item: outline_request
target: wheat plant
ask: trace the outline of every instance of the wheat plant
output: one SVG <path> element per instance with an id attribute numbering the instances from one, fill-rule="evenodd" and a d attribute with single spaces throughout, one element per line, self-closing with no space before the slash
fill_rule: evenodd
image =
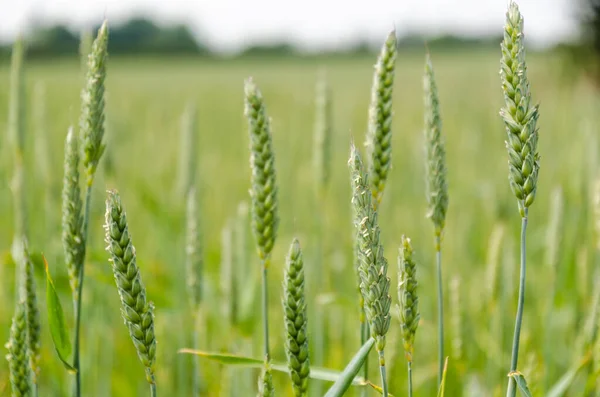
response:
<path id="1" fill-rule="evenodd" d="M 154 305 L 146 300 L 146 292 L 137 263 L 135 249 L 132 243 L 125 211 L 122 205 L 119 194 L 115 191 L 109 191 L 106 203 L 105 224 L 105 238 L 115 281 L 122 305 L 121 313 L 140 360 L 145 367 L 146 377 L 150 387 L 152 397 L 156 397 L 156 387 L 154 366 L 156 355 L 156 342 L 154 328 Z"/>
<path id="2" fill-rule="evenodd" d="M 505 102 L 505 106 L 500 112 L 505 124 L 507 136 L 506 146 L 509 158 L 509 180 L 511 188 L 518 201 L 519 212 L 522 218 L 521 227 L 521 246 L 519 294 L 511 358 L 510 373 L 517 371 L 520 338 L 525 296 L 526 262 L 526 232 L 528 216 L 528 210 L 535 198 L 539 167 L 539 155 L 537 151 L 538 131 L 536 124 L 539 116 L 537 105 L 533 105 L 530 92 L 525 57 L 523 18 L 516 3 L 511 0 L 506 15 L 506 22 L 504 30 L 504 36 L 501 47 L 502 53 L 500 73 Z M 516 393 L 516 381 L 510 375 L 508 384 L 507 397 L 514 397 Z"/>
<path id="3" fill-rule="evenodd" d="M 252 207 L 252 228 L 257 247 L 257 251 L 263 267 L 262 274 L 263 329 L 264 339 L 265 375 L 262 379 L 270 378 L 269 362 L 270 358 L 268 320 L 268 298 L 267 271 L 269 266 L 271 253 L 275 242 L 278 225 L 278 208 L 276 176 L 270 124 L 266 111 L 262 95 L 251 78 L 245 81 L 245 112 L 248 122 L 250 142 L 251 187 L 250 191 Z M 271 389 L 266 386 L 264 395 L 270 395 L 266 392 Z"/>
<path id="4" fill-rule="evenodd" d="M 283 306 L 284 312 L 284 320 L 286 332 L 285 337 L 285 348 L 294 396 L 299 397 L 306 396 L 308 392 L 308 383 L 310 370 L 309 361 L 307 314 L 304 287 L 304 266 L 301 248 L 298 240 L 294 239 L 290 247 L 286 260 L 286 268 L 284 276 Z"/>
<path id="5" fill-rule="evenodd" d="M 390 314 L 391 298 L 389 294 L 390 280 L 387 275 L 387 261 L 384 256 L 383 249 L 380 239 L 380 232 L 377 214 L 372 202 L 373 199 L 367 175 L 364 169 L 362 161 L 356 147 L 352 144 L 349 164 L 352 188 L 352 204 L 354 208 L 355 216 L 354 224 L 357 234 L 358 269 L 360 280 L 360 288 L 364 301 L 364 307 L 370 330 L 371 335 L 376 341 L 375 346 L 379 356 L 379 364 L 384 397 L 388 395 L 384 351 L 386 339 L 386 335 L 390 325 Z"/>
<path id="6" fill-rule="evenodd" d="M 63 186 L 63 242 L 72 288 L 77 286 L 77 290 L 73 290 L 75 319 L 75 329 L 73 357 L 73 366 L 76 372 L 73 393 L 77 397 L 81 396 L 80 345 L 80 336 L 85 254 L 87 241 L 93 183 L 97 167 L 105 148 L 103 141 L 104 131 L 105 86 L 108 36 L 108 26 L 105 20 L 99 30 L 88 58 L 87 72 L 85 86 L 81 93 L 80 144 L 67 141 L 67 147 L 65 161 L 65 186 Z M 79 174 L 74 170 L 79 168 L 79 158 L 70 151 L 77 150 L 78 144 L 82 153 L 82 162 L 86 178 L 86 187 L 85 202 L 82 216 L 78 213 L 79 189 Z M 78 233 L 78 227 L 79 217 L 81 217 L 81 225 Z M 69 259 L 78 261 L 69 263 Z M 65 243 L 69 238 L 71 242 Z M 72 180 L 77 176 L 77 181 Z"/>
<path id="7" fill-rule="evenodd" d="M 402 236 L 402 245 L 399 250 L 398 265 L 398 281 L 399 317 L 403 342 L 408 369 L 408 396 L 412 397 L 413 393 L 413 386 L 412 367 L 414 351 L 414 344 L 415 336 L 420 320 L 419 301 L 417 291 L 418 282 L 416 277 L 417 265 L 413 258 L 413 249 L 409 238 Z"/>
<path id="8" fill-rule="evenodd" d="M 425 106 L 425 126 L 424 130 L 425 136 L 426 160 L 426 178 L 428 210 L 427 215 L 432 221 L 434 226 L 437 278 L 438 310 L 438 383 L 441 383 L 445 359 L 444 350 L 444 310 L 441 244 L 448 205 L 448 198 L 446 174 L 445 144 L 442 132 L 442 126 L 439 107 L 439 100 L 431 58 L 428 52 L 426 57 L 424 78 Z"/>

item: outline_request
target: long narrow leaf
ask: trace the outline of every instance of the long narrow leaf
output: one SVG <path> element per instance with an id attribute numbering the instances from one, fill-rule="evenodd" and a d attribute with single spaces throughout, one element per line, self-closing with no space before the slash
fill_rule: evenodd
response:
<path id="1" fill-rule="evenodd" d="M 189 349 L 180 349 L 178 353 L 191 354 L 196 355 L 200 357 L 226 365 L 255 368 L 261 368 L 265 365 L 263 360 L 249 357 L 226 353 L 218 353 Z M 336 382 L 341 376 L 341 372 L 325 368 L 311 367 L 310 374 L 310 378 L 323 381 Z M 280 372 L 289 373 L 289 370 L 286 364 L 281 362 L 272 362 L 271 365 L 272 370 Z M 370 386 L 377 390 L 377 386 L 371 385 L 363 379 L 359 377 L 354 377 L 351 381 L 353 386 Z"/>
<path id="2" fill-rule="evenodd" d="M 589 362 L 591 358 L 591 354 L 589 354 L 578 362 L 573 365 L 554 385 L 548 392 L 546 397 L 559 397 L 563 396 L 573 382 L 577 375 Z"/>
<path id="3" fill-rule="evenodd" d="M 69 372 L 76 372 L 75 368 L 68 362 L 72 352 L 72 347 L 63 309 L 50 274 L 47 261 L 43 257 L 46 273 L 46 285 L 47 283 L 46 294 L 48 322 L 53 343 L 59 358 Z"/>
<path id="4" fill-rule="evenodd" d="M 438 397 L 444 397 L 445 391 L 445 387 L 446 377 L 448 365 L 448 357 L 446 357 L 443 369 L 442 377 L 438 393 Z"/>
<path id="5" fill-rule="evenodd" d="M 515 379 L 515 380 L 520 392 L 523 397 L 532 397 L 532 395 L 529 389 L 526 381 L 524 377 L 520 372 L 516 371 L 512 372 L 508 375 Z"/>
<path id="6" fill-rule="evenodd" d="M 359 350 L 348 364 L 334 384 L 326 393 L 324 397 L 342 397 L 344 394 L 352 384 L 357 374 L 360 370 L 366 358 L 374 345 L 375 340 L 371 337 Z"/>

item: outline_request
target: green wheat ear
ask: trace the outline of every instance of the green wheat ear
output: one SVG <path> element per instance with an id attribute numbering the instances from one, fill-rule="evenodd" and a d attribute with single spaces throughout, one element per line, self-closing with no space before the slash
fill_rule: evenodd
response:
<path id="1" fill-rule="evenodd" d="M 285 349 L 294 393 L 296 397 L 306 396 L 308 391 L 308 384 L 310 368 L 309 363 L 308 330 L 305 295 L 304 290 L 304 273 L 302 252 L 298 240 L 294 239 L 288 252 L 284 277 L 284 283 L 283 306 L 286 332 L 285 339 Z"/>
<path id="2" fill-rule="evenodd" d="M 398 297 L 400 305 L 400 321 L 405 352 L 407 361 L 412 362 L 414 351 L 414 341 L 420 318 L 417 289 L 418 284 L 416 276 L 417 266 L 413 258 L 413 250 L 409 238 L 402 236 L 402 245 L 399 250 L 398 265 L 398 277 L 399 281 L 398 288 Z"/>
<path id="3" fill-rule="evenodd" d="M 424 81 L 425 103 L 425 126 L 427 190 L 428 211 L 427 215 L 434 223 L 436 236 L 440 237 L 445 225 L 445 221 L 448 204 L 448 197 L 446 175 L 446 156 L 444 140 L 442 133 L 442 127 L 439 109 L 439 99 L 431 59 L 428 53 L 426 59 Z"/>
<path id="4" fill-rule="evenodd" d="M 245 84 L 245 113 L 248 120 L 251 156 L 250 160 L 252 173 L 251 184 L 252 214 L 252 227 L 257 243 L 259 255 L 262 260 L 268 259 L 273 248 L 278 228 L 278 218 L 277 209 L 278 205 L 275 166 L 275 158 L 272 143 L 270 124 L 266 111 L 262 95 L 252 79 L 248 79 Z"/>
<path id="5" fill-rule="evenodd" d="M 505 107 L 499 112 L 505 122 L 507 137 L 506 146 L 509 158 L 509 180 L 511 188 L 517 199 L 521 216 L 525 216 L 526 210 L 534 201 L 536 192 L 539 168 L 539 155 L 537 151 L 538 137 L 538 129 L 536 125 L 539 116 L 538 105 L 533 105 L 529 88 L 525 58 L 525 49 L 523 41 L 523 18 L 516 3 L 511 1 L 506 17 L 506 22 L 504 30 L 504 38 L 501 45 L 502 55 L 500 73 L 505 102 Z"/>
<path id="6" fill-rule="evenodd" d="M 156 342 L 154 328 L 154 306 L 147 301 L 145 287 L 142 281 L 140 272 L 137 264 L 135 250 L 131 240 L 126 215 L 119 194 L 115 191 L 109 191 L 106 203 L 105 226 L 105 240 L 109 254 L 115 280 L 122 305 L 121 313 L 139 357 L 145 368 L 147 380 L 151 385 L 155 385 L 154 367 L 156 352 Z"/>
<path id="7" fill-rule="evenodd" d="M 391 164 L 392 117 L 393 113 L 392 106 L 392 98 L 397 48 L 396 30 L 390 32 L 382 48 L 376 64 L 373 79 L 366 146 L 368 150 L 369 166 L 368 166 L 372 192 L 376 206 L 381 202 Z"/>
<path id="8" fill-rule="evenodd" d="M 82 202 L 79 181 L 80 177 L 79 172 L 79 164 L 80 162 L 78 140 L 75 136 L 72 128 L 69 128 L 66 139 L 65 146 L 64 172 L 62 196 L 62 240 L 69 280 L 74 302 L 78 301 L 79 286 L 81 267 L 85 255 L 84 238 L 82 234 L 83 228 Z"/>
<path id="9" fill-rule="evenodd" d="M 92 50 L 88 57 L 87 76 L 86 85 L 82 93 L 82 108 L 80 125 L 83 154 L 83 163 L 87 179 L 87 185 L 91 186 L 93 181 L 96 169 L 100 159 L 105 149 L 103 138 L 105 130 L 105 89 L 106 67 L 108 55 L 107 49 L 108 41 L 108 28 L 107 21 L 104 21 L 92 46 Z"/>
<path id="10" fill-rule="evenodd" d="M 349 162 L 352 190 L 352 203 L 355 215 L 355 226 L 357 234 L 357 241 L 358 270 L 360 281 L 360 288 L 364 301 L 364 309 L 369 324 L 371 335 L 376 340 L 376 349 L 379 355 L 379 364 L 382 378 L 383 396 L 387 396 L 387 389 L 384 350 L 386 339 L 386 334 L 389 329 L 391 316 L 389 312 L 391 304 L 391 298 L 389 294 L 390 280 L 387 275 L 388 263 L 384 256 L 383 247 L 380 240 L 380 231 L 377 218 L 377 212 L 372 203 L 373 198 L 360 156 L 354 145 L 352 145 Z"/>
<path id="11" fill-rule="evenodd" d="M 27 246 L 27 241 L 24 241 L 24 249 L 23 253 L 24 257 L 25 273 L 25 283 L 23 291 L 20 293 L 25 300 L 27 331 L 27 342 L 29 363 L 31 367 L 32 381 L 36 385 L 40 370 L 41 352 L 41 328 L 40 315 L 37 302 L 36 286 L 35 282 L 33 261 L 31 260 Z"/>
<path id="12" fill-rule="evenodd" d="M 26 302 L 21 300 L 17 305 L 10 330 L 10 337 L 6 346 L 8 353 L 6 356 L 9 366 L 9 378 L 13 397 L 26 397 L 31 395 L 31 370 L 29 364 L 27 343 Z"/>

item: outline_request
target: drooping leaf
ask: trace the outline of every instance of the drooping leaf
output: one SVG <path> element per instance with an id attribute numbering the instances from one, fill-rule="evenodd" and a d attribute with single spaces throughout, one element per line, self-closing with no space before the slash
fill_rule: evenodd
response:
<path id="1" fill-rule="evenodd" d="M 518 371 L 514 371 L 509 374 L 509 376 L 510 376 L 515 380 L 520 392 L 523 397 L 532 397 L 532 395 L 529 389 L 526 381 L 523 375 L 519 372 Z"/>
<path id="2" fill-rule="evenodd" d="M 208 352 L 184 348 L 179 350 L 179 353 L 190 354 L 205 358 L 225 365 L 244 366 L 256 368 L 262 368 L 264 364 L 264 360 L 241 356 L 233 354 L 223 353 Z"/>
<path id="3" fill-rule="evenodd" d="M 72 346 L 62 306 L 51 277 L 46 259 L 43 257 L 44 264 L 46 272 L 46 295 L 48 322 L 53 343 L 58 356 L 68 371 L 76 373 L 76 369 L 68 362 L 72 352 Z"/>
<path id="4" fill-rule="evenodd" d="M 360 370 L 366 358 L 374 345 L 375 340 L 371 337 L 358 351 L 348 364 L 334 384 L 326 393 L 324 397 L 342 397 L 344 394 L 352 384 L 357 374 Z"/>

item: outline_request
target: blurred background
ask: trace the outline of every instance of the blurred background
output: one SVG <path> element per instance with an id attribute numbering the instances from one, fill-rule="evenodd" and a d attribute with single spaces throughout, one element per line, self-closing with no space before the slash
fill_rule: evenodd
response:
<path id="1" fill-rule="evenodd" d="M 110 28 L 106 111 L 107 149 L 94 185 L 83 311 L 82 374 L 85 396 L 147 396 L 143 370 L 120 316 L 118 298 L 104 246 L 102 228 L 106 188 L 119 189 L 126 209 L 142 275 L 156 309 L 157 379 L 160 395 L 190 396 L 193 360 L 176 352 L 192 345 L 194 329 L 199 330 L 201 349 L 232 352 L 260 358 L 262 350 L 258 260 L 248 222 L 249 155 L 246 119 L 243 114 L 243 81 L 251 75 L 262 91 L 272 123 L 279 187 L 281 222 L 269 277 L 271 344 L 274 360 L 284 362 L 281 286 L 285 254 L 294 236 L 300 239 L 306 262 L 311 359 L 313 365 L 341 370 L 360 346 L 347 160 L 351 138 L 363 147 L 374 62 L 388 32 L 396 28 L 399 46 L 394 86 L 393 167 L 380 211 L 382 236 L 393 286 L 397 283 L 396 254 L 403 233 L 411 236 L 419 263 L 421 324 L 417 334 L 414 366 L 416 394 L 423 396 L 436 394 L 436 304 L 432 224 L 426 218 L 423 148 L 423 73 L 426 41 L 438 80 L 444 134 L 446 138 L 450 203 L 444 242 L 444 277 L 447 319 L 448 395 L 503 396 L 510 351 L 517 293 L 519 213 L 507 181 L 505 130 L 497 111 L 504 105 L 498 72 L 507 0 L 301 1 L 74 0 L 51 1 L 4 1 L 0 8 L 0 281 L 0 341 L 7 341 L 14 305 L 15 265 L 10 253 L 14 230 L 13 201 L 9 186 L 13 173 L 13 156 L 7 136 L 11 45 L 19 35 L 26 41 L 25 85 L 26 177 L 30 246 L 35 261 L 39 296 L 44 309 L 44 277 L 41 254 L 47 257 L 68 318 L 72 322 L 60 227 L 64 142 L 68 126 L 78 124 L 83 77 L 79 41 L 86 31 L 94 35 L 104 17 Z M 528 70 L 534 102 L 540 102 L 540 135 L 541 173 L 536 201 L 530 212 L 529 273 L 520 365 L 536 395 L 545 395 L 568 374 L 566 396 L 583 396 L 597 377 L 600 364 L 591 365 L 590 345 L 600 350 L 597 340 L 598 242 L 593 183 L 598 178 L 600 51 L 600 0 L 520 0 L 525 22 Z M 204 314 L 199 329 L 194 326 L 185 289 L 185 199 L 178 186 L 184 174 L 182 120 L 189 105 L 197 110 L 198 183 L 204 264 Z M 331 179 L 324 195 L 315 195 L 314 144 L 316 82 L 324 74 L 332 91 Z M 251 369 L 233 369 L 202 360 L 203 396 L 254 396 L 258 371 Z M 71 379 L 54 354 L 42 308 L 43 344 L 40 396 L 69 396 Z M 393 320 L 386 349 L 391 392 L 398 397 L 406 388 L 406 371 L 398 321 Z M 0 361 L 0 395 L 9 395 L 8 368 L 5 360 Z M 277 395 L 292 395 L 286 374 L 275 374 Z M 313 381 L 310 396 L 322 395 L 330 384 Z M 379 379 L 374 365 L 370 378 Z"/>

